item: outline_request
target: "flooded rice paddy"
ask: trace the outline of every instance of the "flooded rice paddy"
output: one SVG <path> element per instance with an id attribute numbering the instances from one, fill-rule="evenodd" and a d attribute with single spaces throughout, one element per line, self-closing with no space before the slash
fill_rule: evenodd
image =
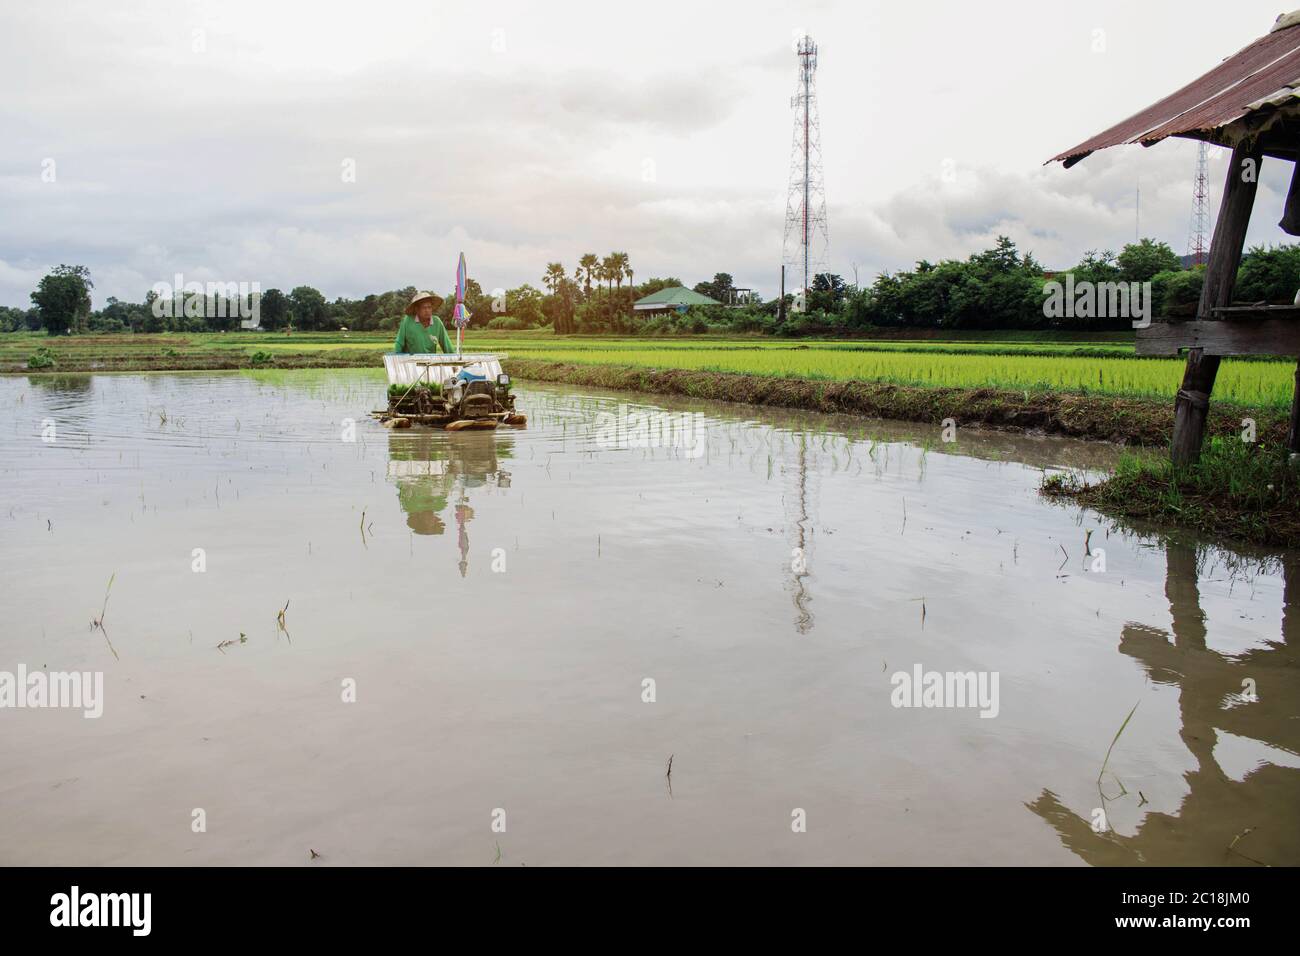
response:
<path id="1" fill-rule="evenodd" d="M 1106 468 L 1118 453 L 1109 446 L 963 430 L 948 444 L 937 428 L 554 388 L 519 388 L 529 428 L 488 434 L 385 430 L 366 415 L 383 401 L 383 374 L 352 370 L 0 378 L 0 672 L 103 672 L 102 716 L 74 708 L 0 708 L 0 864 L 1051 864 L 1300 864 L 1300 560 L 1295 555 L 1239 554 L 1185 537 L 1117 530 L 1096 514 L 1043 501 L 1035 493 L 1044 468 Z"/>

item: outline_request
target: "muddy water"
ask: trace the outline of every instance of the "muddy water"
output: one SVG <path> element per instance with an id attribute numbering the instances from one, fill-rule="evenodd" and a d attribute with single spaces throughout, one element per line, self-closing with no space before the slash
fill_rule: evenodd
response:
<path id="1" fill-rule="evenodd" d="M 1112 530 L 1097 515 L 1042 502 L 1035 493 L 1043 467 L 1105 468 L 1117 453 L 1107 446 L 963 431 L 946 444 L 937 429 L 556 389 L 520 388 L 531 427 L 498 434 L 388 433 L 364 415 L 382 399 L 382 379 L 365 371 L 0 378 L 0 669 L 103 672 L 103 716 L 89 720 L 77 709 L 0 708 L 0 863 L 257 864 L 326 864 L 797 863 L 1300 864 L 1299 569 L 1295 556 L 1241 555 L 1190 540 Z M 916 670 L 975 674 L 983 701 L 906 688 Z"/>

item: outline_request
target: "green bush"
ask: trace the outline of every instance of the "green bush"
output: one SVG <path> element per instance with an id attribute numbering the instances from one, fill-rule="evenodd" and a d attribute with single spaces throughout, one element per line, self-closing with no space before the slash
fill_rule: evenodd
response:
<path id="1" fill-rule="evenodd" d="M 120 318 L 105 316 L 99 312 L 91 313 L 88 323 L 88 331 L 99 334 L 115 334 L 129 331 L 127 326 Z"/>
<path id="2" fill-rule="evenodd" d="M 575 327 L 578 332 L 588 334 L 610 332 L 612 324 L 608 308 L 604 302 L 594 298 L 579 305 L 575 317 Z"/>
<path id="3" fill-rule="evenodd" d="M 258 350 L 251 355 L 250 360 L 250 364 L 255 367 L 260 367 L 274 364 L 274 357 L 273 353 L 263 350 Z"/>
<path id="4" fill-rule="evenodd" d="M 525 321 L 519 318 L 512 316 L 499 316 L 490 320 L 487 325 L 488 330 L 512 331 L 516 331 L 525 329 L 529 327 Z"/>
<path id="5" fill-rule="evenodd" d="M 776 334 L 789 337 L 815 335 L 822 335 L 830 331 L 827 324 L 823 313 L 817 312 L 813 313 L 792 313 L 784 323 L 777 328 Z"/>
<path id="6" fill-rule="evenodd" d="M 30 355 L 27 361 L 27 369 L 37 369 L 52 368 L 56 365 L 55 355 L 51 350 L 45 347 L 38 347 L 34 353 Z"/>
<path id="7" fill-rule="evenodd" d="M 881 327 L 922 327 L 946 329 L 1037 329 L 1045 325 L 1043 268 L 1028 254 L 1022 254 L 1008 238 L 1000 236 L 994 248 L 970 256 L 966 261 L 918 262 L 912 270 L 881 274 L 868 289 L 847 289 L 843 294 L 844 307 L 833 310 L 850 328 Z M 1103 258 L 1089 257 L 1075 269 L 1076 279 L 1100 277 L 1092 273 L 1117 274 L 1119 270 Z M 794 330 L 812 324 L 806 320 L 793 326 L 787 321 L 778 334 L 806 334 Z"/>
<path id="8" fill-rule="evenodd" d="M 683 317 L 679 324 L 683 331 L 692 334 L 700 334 L 708 332 L 710 328 L 703 315 L 696 312 L 688 312 L 687 316 Z"/>
<path id="9" fill-rule="evenodd" d="M 735 310 L 735 314 L 730 317 L 729 324 L 730 330 L 741 333 L 770 333 L 774 331 L 776 324 L 775 316 L 758 309 Z"/>
<path id="10" fill-rule="evenodd" d="M 1140 242 L 1127 244 L 1115 260 L 1121 271 L 1123 280 L 1131 282 L 1151 281 L 1158 273 L 1177 271 L 1182 267 L 1181 259 L 1166 243 L 1144 238 Z"/>
<path id="11" fill-rule="evenodd" d="M 1275 304 L 1291 304 L 1300 288 L 1300 245 L 1285 245 L 1266 248 L 1262 246 L 1252 248 L 1243 258 L 1239 269 L 1233 298 L 1240 302 L 1251 302 L 1264 301 Z"/>
<path id="12" fill-rule="evenodd" d="M 637 330 L 637 334 L 650 335 L 668 335 L 675 333 L 675 327 L 671 317 L 664 315 L 655 315 L 640 324 Z"/>
<path id="13" fill-rule="evenodd" d="M 729 307 L 725 306 L 692 306 L 684 320 L 679 320 L 675 327 L 678 331 L 688 334 L 697 334 L 701 332 L 736 333 L 770 332 L 775 329 L 775 316 L 758 306 Z M 704 321 L 706 327 L 700 328 L 699 319 Z"/>
<path id="14" fill-rule="evenodd" d="M 1186 313 L 1198 303 L 1204 280 L 1204 270 L 1199 268 L 1187 271 L 1179 270 L 1163 271 L 1152 276 L 1152 314 L 1163 316 Z"/>

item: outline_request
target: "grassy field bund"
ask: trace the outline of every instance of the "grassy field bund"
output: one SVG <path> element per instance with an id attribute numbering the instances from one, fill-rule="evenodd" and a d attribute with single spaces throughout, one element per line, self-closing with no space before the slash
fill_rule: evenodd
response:
<path id="1" fill-rule="evenodd" d="M 477 331 L 466 336 L 465 350 L 509 353 L 506 366 L 517 378 L 841 412 L 937 423 L 950 416 L 963 424 L 1022 429 L 1141 444 L 1162 444 L 1172 428 L 1173 397 L 1182 378 L 1182 360 L 1135 357 L 1131 333 L 994 333 L 911 339 L 790 340 L 753 337 L 638 338 L 617 336 L 557 337 L 546 331 L 503 334 Z M 376 366 L 393 344 L 389 333 L 234 333 L 49 337 L 37 332 L 0 335 L 0 370 L 7 373 Z M 1210 433 L 1236 434 L 1244 414 L 1256 418 L 1262 440 L 1277 439 L 1284 428 L 1296 371 L 1292 361 L 1226 360 L 1218 376 Z"/>

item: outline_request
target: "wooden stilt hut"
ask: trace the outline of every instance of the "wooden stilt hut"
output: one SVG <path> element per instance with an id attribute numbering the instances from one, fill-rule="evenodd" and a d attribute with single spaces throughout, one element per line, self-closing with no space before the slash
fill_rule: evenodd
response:
<path id="1" fill-rule="evenodd" d="M 1300 356 L 1300 304 L 1233 304 L 1232 295 L 1264 157 L 1295 163 L 1280 227 L 1290 235 L 1300 235 L 1300 10 L 1279 17 L 1269 32 L 1185 86 L 1111 128 L 1052 158 L 1068 168 L 1097 150 L 1124 143 L 1150 146 L 1170 136 L 1199 140 L 1233 150 L 1224 192 L 1211 242 L 1202 292 L 1194 321 L 1157 321 L 1137 330 L 1137 352 L 1141 355 L 1176 355 L 1187 349 L 1184 377 L 1176 398 L 1172 458 L 1177 465 L 1199 461 L 1211 394 L 1222 356 L 1252 355 Z M 1288 439 L 1290 451 L 1300 454 L 1300 368 L 1298 364 Z"/>

